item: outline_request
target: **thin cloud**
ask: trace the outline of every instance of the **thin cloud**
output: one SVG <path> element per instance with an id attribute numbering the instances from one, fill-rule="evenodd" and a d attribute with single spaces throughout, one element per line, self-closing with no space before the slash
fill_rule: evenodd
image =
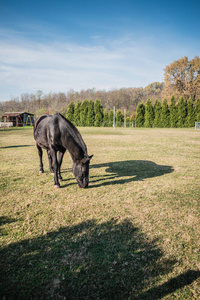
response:
<path id="1" fill-rule="evenodd" d="M 86 46 L 70 43 L 57 41 L 44 43 L 28 39 L 18 32 L 1 32 L 0 53 L 1 60 L 0 65 L 0 78 L 2 89 L 0 86 L 0 100 L 6 100 L 10 95 L 19 96 L 17 93 L 34 92 L 39 89 L 45 92 L 54 92 L 61 91 L 65 92 L 71 88 L 77 90 L 91 88 L 103 89 L 144 86 L 154 81 L 161 81 L 164 65 L 156 61 L 156 52 L 153 46 L 148 46 L 144 39 L 137 41 L 130 36 L 123 37 L 123 39 L 115 41 L 105 41 L 100 45 L 95 45 Z M 7 96 L 4 88 L 7 87 Z M 12 94 L 16 90 L 16 94 Z"/>

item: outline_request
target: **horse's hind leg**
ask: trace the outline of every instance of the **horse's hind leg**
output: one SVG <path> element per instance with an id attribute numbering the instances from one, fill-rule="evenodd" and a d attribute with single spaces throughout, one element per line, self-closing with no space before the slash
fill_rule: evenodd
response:
<path id="1" fill-rule="evenodd" d="M 43 152 L 41 147 L 37 144 L 38 153 L 40 161 L 40 168 L 39 173 L 44 173 L 43 164 L 42 160 Z"/>
<path id="2" fill-rule="evenodd" d="M 47 150 L 47 153 L 49 161 L 49 167 L 51 175 L 54 175 L 54 172 L 52 164 L 52 158 L 50 152 L 50 150 Z"/>

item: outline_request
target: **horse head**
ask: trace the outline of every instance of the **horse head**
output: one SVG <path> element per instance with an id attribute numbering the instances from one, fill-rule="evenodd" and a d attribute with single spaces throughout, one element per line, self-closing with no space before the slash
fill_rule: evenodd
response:
<path id="1" fill-rule="evenodd" d="M 90 161 L 93 156 L 93 155 L 82 158 L 80 161 L 73 162 L 73 173 L 75 177 L 80 188 L 86 188 L 88 186 L 89 182 L 89 167 Z"/>

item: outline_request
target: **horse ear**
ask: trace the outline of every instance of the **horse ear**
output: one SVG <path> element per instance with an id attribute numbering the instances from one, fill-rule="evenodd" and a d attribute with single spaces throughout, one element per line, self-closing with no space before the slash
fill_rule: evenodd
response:
<path id="1" fill-rule="evenodd" d="M 91 156 L 89 156 L 90 161 L 91 160 L 93 156 L 92 154 Z"/>
<path id="2" fill-rule="evenodd" d="M 88 157 L 84 157 L 81 161 L 82 163 L 86 163 L 90 161 L 93 156 L 94 155 L 92 155 Z"/>

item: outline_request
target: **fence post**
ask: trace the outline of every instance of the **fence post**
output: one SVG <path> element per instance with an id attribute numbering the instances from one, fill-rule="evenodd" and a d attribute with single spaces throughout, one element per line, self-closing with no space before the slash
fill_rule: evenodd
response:
<path id="1" fill-rule="evenodd" d="M 200 122 L 195 122 L 195 130 L 200 129 Z"/>
<path id="2" fill-rule="evenodd" d="M 126 128 L 126 109 L 124 109 L 124 128 Z"/>

